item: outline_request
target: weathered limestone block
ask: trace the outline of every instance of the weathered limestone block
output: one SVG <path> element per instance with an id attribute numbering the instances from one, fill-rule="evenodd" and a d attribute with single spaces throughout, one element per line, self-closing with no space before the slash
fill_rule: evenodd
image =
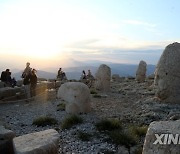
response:
<path id="1" fill-rule="evenodd" d="M 14 142 L 15 148 L 17 154 L 58 154 L 59 135 L 57 131 L 53 129 L 49 129 L 49 130 L 42 131 L 25 135 L 14 138 Z"/>
<path id="2" fill-rule="evenodd" d="M 136 72 L 136 80 L 139 82 L 144 82 L 146 77 L 146 72 L 147 68 L 146 70 L 147 65 L 145 61 L 140 61 L 138 68 Z"/>
<path id="3" fill-rule="evenodd" d="M 17 93 L 22 93 L 23 91 L 23 89 L 19 87 L 13 87 L 15 88 L 9 87 L 3 87 L 5 88 L 0 88 L 0 99 L 10 98 L 11 96 L 12 99 L 16 99 L 16 97 L 15 97 Z"/>
<path id="4" fill-rule="evenodd" d="M 175 43 L 168 45 L 161 56 L 156 68 L 155 75 L 155 84 L 157 87 L 157 91 L 156 96 L 162 100 L 163 102 L 172 103 L 180 103 L 180 43 Z"/>
<path id="5" fill-rule="evenodd" d="M 13 139 L 15 137 L 15 133 L 13 131 L 5 129 L 4 126 L 0 126 L 0 154 L 14 154 L 14 150 Z"/>
<path id="6" fill-rule="evenodd" d="M 180 120 L 176 120 L 178 121 L 166 121 L 152 122 L 149 127 L 146 136 L 143 149 L 143 154 L 179 154 L 180 152 Z M 176 138 L 173 142 L 173 137 Z M 157 135 L 158 133 L 158 137 Z"/>
<path id="7" fill-rule="evenodd" d="M 61 98 L 67 102 L 66 107 L 65 109 L 67 113 L 73 113 L 71 114 L 78 113 L 86 113 L 91 111 L 90 95 L 90 91 L 88 87 L 84 83 L 78 82 L 68 82 L 64 84 L 59 88 L 57 97 L 60 98 Z"/>
<path id="8" fill-rule="evenodd" d="M 95 88 L 101 91 L 105 91 L 105 92 L 110 90 L 110 85 L 111 75 L 111 71 L 110 67 L 104 64 L 102 64 L 98 69 L 95 75 L 96 82 L 95 83 Z"/>

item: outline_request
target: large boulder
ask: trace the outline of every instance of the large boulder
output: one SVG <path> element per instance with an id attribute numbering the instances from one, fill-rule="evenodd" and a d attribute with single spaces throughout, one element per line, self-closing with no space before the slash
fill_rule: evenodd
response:
<path id="1" fill-rule="evenodd" d="M 174 103 L 180 103 L 180 43 L 175 43 L 168 45 L 161 56 L 156 68 L 155 75 L 155 84 L 157 87 L 157 91 L 156 96 L 162 100 L 163 102 Z"/>
<path id="2" fill-rule="evenodd" d="M 42 131 L 25 135 L 14 138 L 14 142 L 15 148 L 17 154 L 58 154 L 59 136 L 58 132 L 53 129 L 49 129 L 49 130 Z"/>
<path id="3" fill-rule="evenodd" d="M 152 122 L 149 127 L 146 136 L 143 149 L 143 154 L 179 154 L 180 152 L 180 120 L 176 120 L 178 121 L 166 121 Z"/>
<path id="4" fill-rule="evenodd" d="M 65 109 L 67 113 L 73 113 L 71 114 L 78 113 L 85 113 L 90 112 L 91 108 L 90 99 L 90 91 L 88 87 L 84 83 L 78 82 L 68 82 L 66 83 L 61 85 L 61 87 L 59 88 L 57 97 L 60 98 L 61 98 L 67 102 L 66 107 Z"/>
<path id="5" fill-rule="evenodd" d="M 19 87 L 13 87 L 15 88 L 9 87 L 3 87 L 5 88 L 0 88 L 0 101 L 1 99 L 4 100 L 16 100 L 18 97 L 17 93 L 18 94 L 19 94 L 23 93 L 23 89 Z"/>
<path id="6" fill-rule="evenodd" d="M 110 67 L 104 64 L 102 64 L 98 69 L 95 75 L 96 80 L 95 84 L 95 88 L 98 90 L 103 91 L 109 91 L 110 89 L 111 72 L 111 71 Z"/>
<path id="7" fill-rule="evenodd" d="M 145 61 L 140 61 L 138 68 L 136 72 L 136 80 L 139 82 L 144 82 L 146 78 L 146 73 L 147 67 L 146 69 L 147 65 Z"/>

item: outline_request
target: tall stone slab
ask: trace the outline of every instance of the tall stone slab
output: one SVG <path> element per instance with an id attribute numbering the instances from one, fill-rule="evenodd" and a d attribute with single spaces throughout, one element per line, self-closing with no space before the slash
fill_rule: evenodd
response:
<path id="1" fill-rule="evenodd" d="M 95 88 L 101 91 L 106 91 L 104 92 L 109 91 L 110 91 L 110 85 L 111 75 L 111 71 L 110 67 L 104 64 L 100 65 L 95 75 L 96 80 L 95 84 Z"/>
<path id="2" fill-rule="evenodd" d="M 136 80 L 139 82 L 144 82 L 146 78 L 146 75 L 147 65 L 145 61 L 140 61 L 138 68 L 136 72 Z"/>

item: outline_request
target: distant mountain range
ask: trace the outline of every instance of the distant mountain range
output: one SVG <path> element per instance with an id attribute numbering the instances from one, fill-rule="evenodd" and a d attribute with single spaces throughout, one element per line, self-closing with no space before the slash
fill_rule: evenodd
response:
<path id="1" fill-rule="evenodd" d="M 83 62 L 84 66 L 81 65 L 81 66 L 72 67 L 62 68 L 64 72 L 65 72 L 68 79 L 79 79 L 81 75 L 82 70 L 85 70 L 86 72 L 90 69 L 93 75 L 94 75 L 97 70 L 99 66 L 99 65 L 103 63 L 108 65 L 111 69 L 112 74 L 118 74 L 123 77 L 131 76 L 135 76 L 135 75 L 138 65 L 132 64 L 122 64 L 105 62 L 97 61 L 92 61 L 94 62 L 84 63 Z M 42 70 L 38 70 L 37 73 L 38 77 L 43 78 L 49 79 L 53 79 L 56 78 L 57 73 L 58 69 L 56 68 L 49 68 Z M 22 70 L 16 70 L 16 72 L 12 74 L 12 77 L 14 77 L 18 80 L 21 79 Z M 147 75 L 154 73 L 155 69 L 155 65 L 148 65 L 147 68 Z M 80 64 L 82 64 L 81 62 Z"/>

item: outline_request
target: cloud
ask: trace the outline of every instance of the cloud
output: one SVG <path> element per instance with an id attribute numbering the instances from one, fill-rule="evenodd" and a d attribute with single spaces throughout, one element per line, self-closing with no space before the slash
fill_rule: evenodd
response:
<path id="1" fill-rule="evenodd" d="M 150 23 L 138 20 L 123 20 L 122 23 L 131 25 L 135 25 L 149 27 L 154 28 L 158 25 Z"/>

